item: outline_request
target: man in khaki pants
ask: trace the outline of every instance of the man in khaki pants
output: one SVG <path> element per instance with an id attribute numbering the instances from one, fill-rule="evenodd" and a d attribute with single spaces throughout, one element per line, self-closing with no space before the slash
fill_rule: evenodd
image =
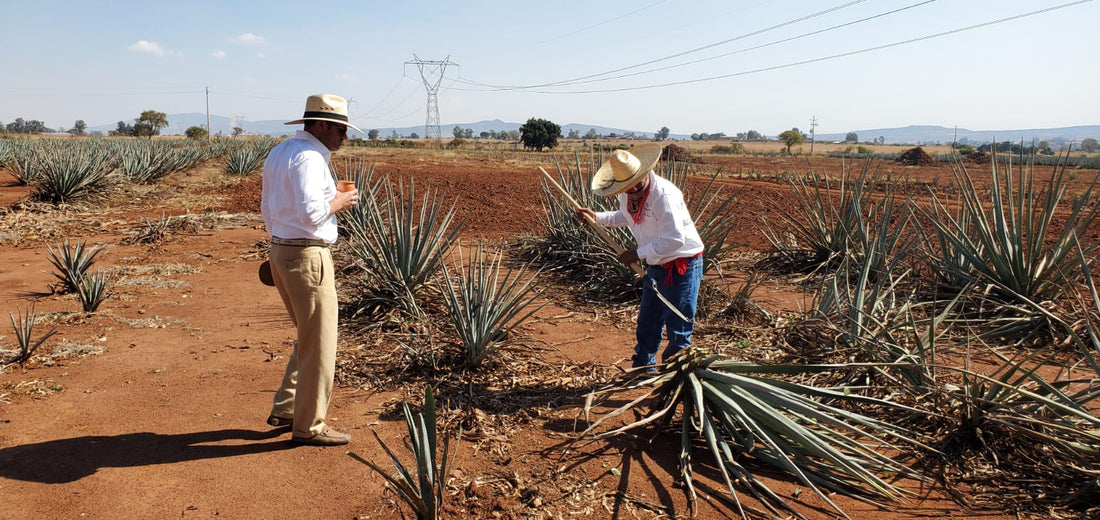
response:
<path id="1" fill-rule="evenodd" d="M 335 272 L 329 246 L 337 240 L 337 213 L 355 206 L 358 200 L 358 190 L 338 191 L 328 167 L 332 153 L 338 150 L 347 138 L 347 127 L 363 132 L 348 122 L 347 103 L 343 98 L 328 94 L 309 95 L 303 117 L 285 124 L 304 124 L 304 128 L 272 150 L 264 163 L 261 211 L 271 238 L 270 265 L 271 277 L 297 330 L 297 343 L 288 362 L 282 384 L 276 393 L 268 424 L 278 427 L 292 426 L 292 441 L 305 444 L 326 446 L 348 444 L 351 436 L 328 428 L 325 419 L 333 385 L 337 344 L 338 303 L 334 278 Z"/>

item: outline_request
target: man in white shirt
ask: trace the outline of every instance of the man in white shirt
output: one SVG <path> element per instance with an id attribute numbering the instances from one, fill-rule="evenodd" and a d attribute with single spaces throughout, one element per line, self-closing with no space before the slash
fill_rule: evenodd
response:
<path id="1" fill-rule="evenodd" d="M 704 247 L 680 190 L 671 182 L 653 172 L 664 147 L 656 142 L 637 146 L 629 150 L 616 150 L 592 177 L 591 188 L 596 195 L 618 196 L 619 210 L 597 213 L 589 208 L 577 209 L 576 216 L 580 220 L 591 219 L 605 226 L 628 227 L 636 241 L 638 249 L 622 251 L 619 260 L 629 266 L 643 259 L 647 267 L 647 276 L 656 282 L 643 281 L 643 290 L 637 322 L 635 354 L 632 358 L 633 368 L 656 365 L 656 354 L 660 347 L 663 329 L 669 339 L 660 359 L 664 362 L 690 344 L 702 270 L 702 254 Z M 657 296 L 654 286 L 687 320 L 677 316 Z"/>
<path id="2" fill-rule="evenodd" d="M 305 444 L 326 446 L 348 444 L 351 436 L 328 428 L 325 418 L 333 386 L 337 345 L 338 304 L 334 278 L 335 272 L 329 246 L 337 240 L 337 213 L 355 206 L 358 200 L 358 190 L 338 191 L 329 167 L 331 153 L 337 151 L 347 138 L 347 127 L 363 133 L 348 121 L 346 100 L 336 95 L 320 94 L 308 97 L 303 117 L 285 124 L 304 124 L 304 128 L 272 150 L 264 163 L 261 208 L 266 227 L 271 236 L 270 264 L 272 279 L 297 330 L 297 342 L 288 362 L 282 383 L 275 396 L 268 424 L 278 427 L 292 426 L 292 441 Z"/>

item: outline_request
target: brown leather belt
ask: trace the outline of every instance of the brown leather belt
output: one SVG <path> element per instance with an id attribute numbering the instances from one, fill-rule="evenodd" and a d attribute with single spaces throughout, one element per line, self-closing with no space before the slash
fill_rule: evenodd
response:
<path id="1" fill-rule="evenodd" d="M 316 239 L 287 239 L 276 237 L 271 237 L 271 244 L 276 245 L 299 247 L 329 247 L 328 243 L 322 240 Z"/>

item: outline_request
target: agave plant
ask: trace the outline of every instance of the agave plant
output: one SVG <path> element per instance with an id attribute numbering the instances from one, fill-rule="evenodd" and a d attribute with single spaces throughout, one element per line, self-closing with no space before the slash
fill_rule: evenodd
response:
<path id="1" fill-rule="evenodd" d="M 474 256 L 463 266 L 462 258 L 459 254 L 454 276 L 445 266 L 444 271 L 446 287 L 442 294 L 446 300 L 451 321 L 460 340 L 466 348 L 466 359 L 470 366 L 478 366 L 501 345 L 505 342 L 512 330 L 542 307 L 546 303 L 536 305 L 535 300 L 543 293 L 534 284 L 538 272 L 528 276 L 526 265 L 516 269 L 502 267 L 503 252 L 499 250 L 489 259 L 479 241 Z"/>
<path id="2" fill-rule="evenodd" d="M 634 286 L 635 274 L 629 267 L 622 265 L 612 247 L 590 226 L 576 219 L 574 206 L 547 182 L 543 182 L 541 198 L 543 209 L 540 219 L 545 234 L 537 246 L 538 250 L 535 254 L 540 262 L 552 269 L 561 272 L 579 285 L 582 290 L 616 300 L 627 300 L 635 297 Z M 588 179 L 598 168 L 603 158 L 602 154 L 592 153 L 584 164 L 579 154 L 574 157 L 575 165 L 558 163 L 556 181 L 580 206 L 590 208 L 597 212 L 614 210 L 614 199 L 594 195 L 588 187 Z M 612 239 L 627 249 L 636 248 L 635 240 L 626 228 L 607 228 L 607 232 Z M 591 265 L 599 265 L 600 269 L 590 269 Z"/>
<path id="3" fill-rule="evenodd" d="M 851 177 L 845 168 L 838 182 L 830 181 L 828 176 L 809 174 L 809 180 L 802 176 L 788 176 L 787 180 L 794 191 L 796 206 L 794 212 L 780 207 L 782 229 L 764 219 L 764 233 L 778 258 L 774 261 L 798 271 L 812 271 L 836 265 L 846 259 L 853 265 L 860 265 L 868 260 L 888 261 L 885 255 L 864 258 L 874 253 L 863 249 L 871 244 L 888 245 L 886 241 L 876 241 L 875 234 L 887 231 L 879 226 L 888 226 L 891 216 L 898 212 L 897 196 L 889 177 L 873 173 L 869 159 L 859 174 Z M 900 239 L 901 231 L 890 231 L 898 235 L 891 240 Z M 879 191 L 884 192 L 879 198 L 872 195 Z M 783 240 L 788 235 L 792 240 Z"/>
<path id="4" fill-rule="evenodd" d="M 447 459 L 450 449 L 450 436 L 444 435 L 442 453 L 438 451 L 436 411 L 431 385 L 426 385 L 423 412 L 413 415 L 407 403 L 401 403 L 408 431 L 409 439 L 407 446 L 414 458 L 414 465 L 411 471 L 404 466 L 393 452 L 372 429 L 374 436 L 394 466 L 397 474 L 392 474 L 377 464 L 350 451 L 346 454 L 364 464 L 380 475 L 392 486 L 399 496 L 413 511 L 419 520 L 438 520 L 443 501 L 444 481 L 449 464 L 453 464 L 454 455 L 449 463 Z M 461 428 L 457 433 L 456 444 L 461 438 Z"/>
<path id="5" fill-rule="evenodd" d="M 1087 236 L 1086 230 L 1092 225 L 1100 206 L 1092 202 L 1092 194 L 1100 177 L 1096 176 L 1084 192 L 1076 195 L 1067 213 L 1060 205 L 1067 195 L 1066 166 L 1056 167 L 1046 186 L 1041 189 L 1035 185 L 1033 164 L 1025 164 L 1016 178 L 1010 161 L 1000 168 L 994 159 L 988 201 L 982 201 L 981 193 L 963 164 L 957 164 L 954 170 L 961 195 L 957 212 L 953 212 L 933 194 L 933 207 L 923 213 L 933 228 L 933 239 L 926 240 L 928 264 L 946 293 L 959 293 L 975 288 L 984 289 L 971 296 L 994 303 L 982 317 L 991 321 L 992 334 L 1003 337 L 1027 337 L 1047 324 L 1044 313 L 1035 308 L 1034 302 L 1056 301 L 1077 281 L 1085 258 L 1090 258 L 1100 246 L 1100 240 L 1080 245 L 1084 255 L 1075 254 L 1079 237 Z M 1056 218 L 1063 223 L 1060 230 L 1053 229 Z"/>
<path id="6" fill-rule="evenodd" d="M 601 438 L 617 435 L 649 424 L 670 422 L 682 406 L 680 471 L 693 502 L 696 496 L 692 476 L 692 448 L 694 435 L 700 433 L 742 517 L 748 518 L 733 482 L 739 482 L 776 516 L 781 508 L 801 517 L 799 511 L 754 474 L 744 463 L 748 457 L 791 474 L 841 515 L 845 514 L 827 495 L 837 493 L 876 505 L 879 500 L 897 500 L 908 493 L 884 480 L 888 474 L 921 479 L 920 475 L 884 454 L 880 449 L 901 449 L 895 441 L 921 445 L 907 429 L 842 408 L 841 403 L 894 409 L 910 414 L 918 411 L 890 401 L 863 396 L 844 388 L 818 388 L 766 376 L 771 375 L 799 375 L 852 368 L 840 365 L 764 365 L 726 360 L 693 347 L 682 351 L 656 373 L 637 373 L 625 382 L 590 394 L 584 411 L 614 396 L 642 394 L 597 420 L 582 434 Z M 606 421 L 632 410 L 644 416 L 639 420 L 611 430 L 601 428 Z M 648 404 L 651 413 L 644 413 L 639 409 Z"/>
<path id="7" fill-rule="evenodd" d="M 1095 517 L 1100 501 L 1100 488 L 1096 484 L 1096 468 L 1100 463 L 1100 419 L 1094 414 L 1100 393 L 1094 379 L 1068 380 L 1048 380 L 1037 373 L 1042 368 L 1051 366 L 1045 354 L 1035 353 L 1022 356 L 1021 360 L 1009 359 L 992 350 L 1002 361 L 1001 367 L 987 375 L 963 368 L 951 368 L 962 375 L 962 385 L 949 394 L 950 426 L 940 444 L 947 457 L 966 455 L 953 463 L 959 467 L 957 480 L 973 479 L 986 481 L 1011 490 L 996 494 L 1010 502 L 1021 496 L 1045 512 L 1056 507 L 1075 510 L 1085 518 Z M 983 457 L 981 476 L 974 469 L 972 454 Z M 1012 482 L 1029 481 L 1027 486 L 1014 488 Z M 1013 504 L 1001 502 L 1000 506 L 1009 507 Z"/>
<path id="8" fill-rule="evenodd" d="M 33 335 L 33 330 L 37 317 L 33 305 L 24 313 L 20 313 L 19 319 L 9 313 L 10 320 L 14 329 L 16 339 L 19 349 L 19 351 L 13 359 L 6 362 L 11 363 L 17 363 L 21 366 L 25 363 L 40 345 L 57 332 L 56 325 L 35 341 Z"/>
<path id="9" fill-rule="evenodd" d="M 425 316 L 417 299 L 442 268 L 444 256 L 458 239 L 463 222 L 455 222 L 455 203 L 445 211 L 440 196 L 430 189 L 419 198 L 420 204 L 418 209 L 414 182 L 410 181 L 407 188 L 401 181 L 395 189 L 383 179 L 376 184 L 379 188 L 368 197 L 362 197 L 357 210 L 348 219 L 351 236 L 351 248 L 367 275 L 367 292 L 361 303 L 371 313 L 396 308 L 415 318 Z"/>
<path id="10" fill-rule="evenodd" d="M 35 198 L 54 203 L 68 202 L 92 194 L 106 184 L 109 176 L 116 168 L 115 161 L 105 148 L 93 145 L 76 145 L 43 147 L 37 150 L 35 157 L 36 164 L 33 183 Z"/>
<path id="11" fill-rule="evenodd" d="M 266 137 L 244 143 L 229 150 L 224 168 L 227 173 L 234 175 L 248 175 L 261 169 L 265 159 L 273 147 L 279 142 L 275 139 Z"/>
<path id="12" fill-rule="evenodd" d="M 95 312 L 100 304 L 107 299 L 109 295 L 108 290 L 111 278 L 109 274 L 105 273 L 101 270 L 97 270 L 95 274 L 85 274 L 78 285 L 77 292 L 84 312 Z"/>
<path id="13" fill-rule="evenodd" d="M 55 242 L 56 250 L 47 245 L 50 263 L 58 270 L 52 274 L 62 282 L 59 292 L 63 293 L 77 291 L 88 270 L 94 263 L 98 255 L 106 250 L 102 247 L 87 248 L 84 241 L 78 241 L 72 245 L 67 238 L 62 241 Z"/>
<path id="14" fill-rule="evenodd" d="M 1076 196 L 1060 230 L 1054 230 L 1055 216 L 1063 212 L 1059 205 L 1066 197 L 1067 183 L 1065 166 L 1056 167 L 1045 187 L 1035 186 L 1033 164 L 1024 164 L 1015 180 L 1012 164 L 998 168 L 999 161 L 993 160 L 989 201 L 983 201 L 965 165 L 958 163 L 953 171 L 960 188 L 961 199 L 957 218 L 933 193 L 933 208 L 925 213 L 933 227 L 936 241 L 953 254 L 935 255 L 941 261 L 934 265 L 943 280 L 959 280 L 958 285 L 947 288 L 957 290 L 972 283 L 993 285 L 993 294 L 1007 302 L 1015 300 L 1014 295 L 1040 300 L 1057 298 L 1075 278 L 1080 268 L 1075 250 L 1074 237 L 1088 236 L 1084 231 L 1092 224 L 1100 207 L 1092 202 L 1092 194 L 1100 177 L 1096 176 L 1085 191 Z M 1087 258 L 1100 245 L 1100 241 L 1082 245 Z"/>

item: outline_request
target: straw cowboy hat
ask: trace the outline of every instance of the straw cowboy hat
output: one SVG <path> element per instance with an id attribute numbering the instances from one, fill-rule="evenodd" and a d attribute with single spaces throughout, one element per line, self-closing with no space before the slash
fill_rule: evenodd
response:
<path id="1" fill-rule="evenodd" d="M 285 125 L 301 124 L 308 120 L 325 121 L 339 123 L 363 133 L 360 129 L 349 122 L 347 107 L 347 102 L 344 98 L 330 94 L 316 94 L 308 97 L 305 110 L 303 116 L 297 120 L 286 122 Z"/>
<path id="2" fill-rule="evenodd" d="M 598 170 L 593 177 L 591 183 L 591 190 L 597 195 L 614 196 L 628 189 L 644 179 L 647 174 L 655 167 L 661 156 L 663 149 L 663 145 L 659 143 L 648 143 L 633 147 L 629 150 L 615 150 L 610 157 Z"/>

